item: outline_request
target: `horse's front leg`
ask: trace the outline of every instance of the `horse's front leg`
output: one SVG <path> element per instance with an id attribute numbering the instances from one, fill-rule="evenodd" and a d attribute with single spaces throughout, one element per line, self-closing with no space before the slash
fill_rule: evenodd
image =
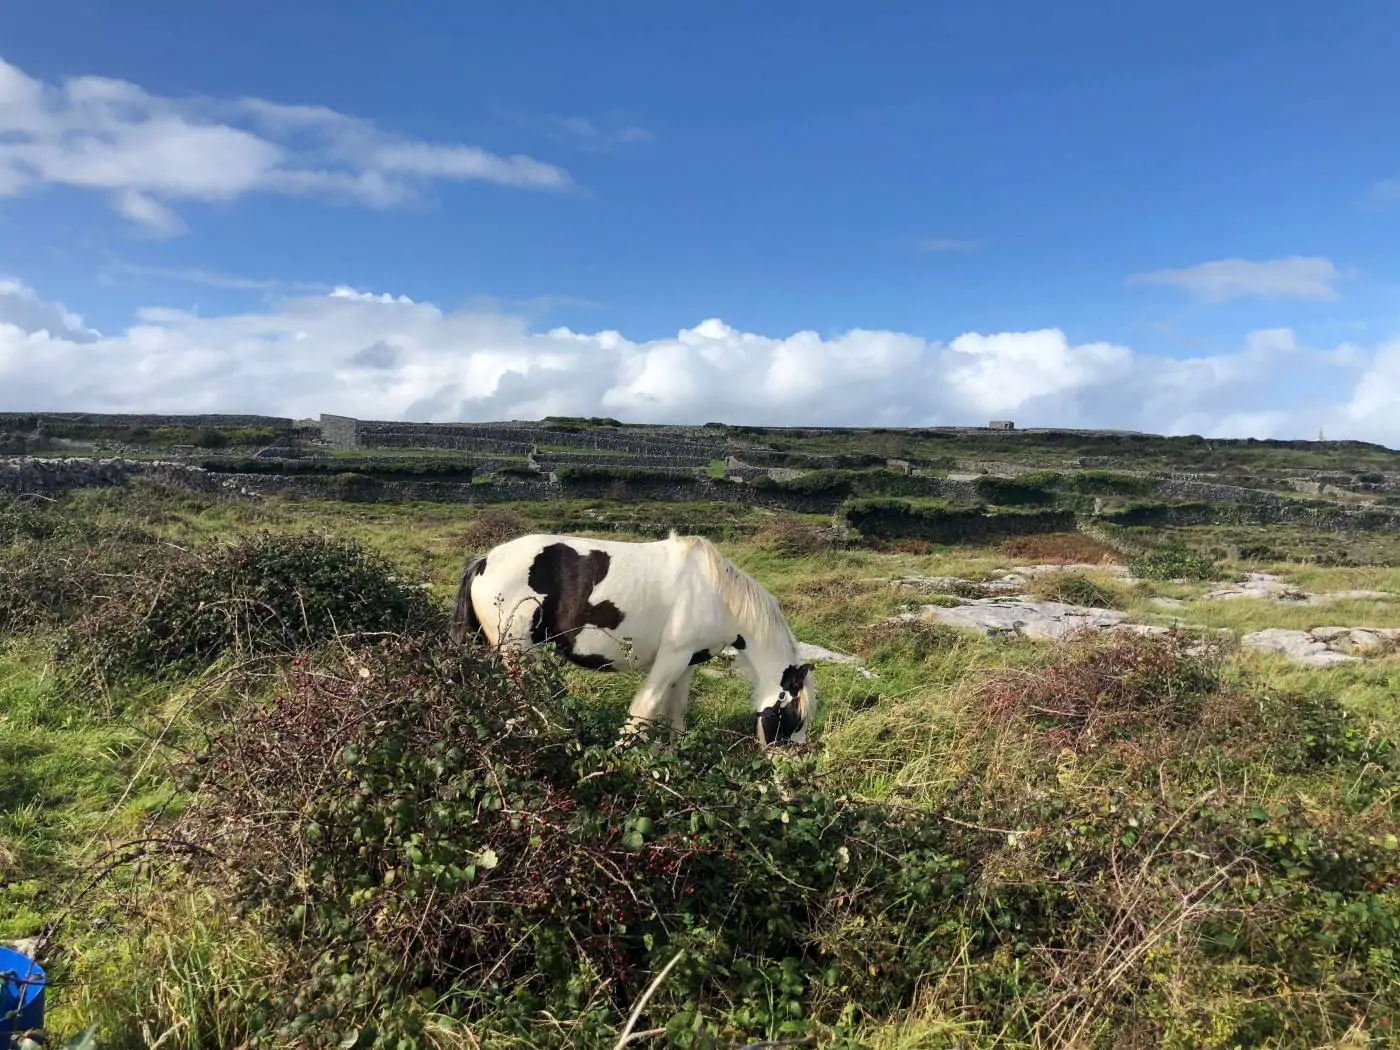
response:
<path id="1" fill-rule="evenodd" d="M 684 679 L 685 694 L 688 695 L 691 673 L 688 653 L 663 653 L 656 659 L 643 685 L 635 695 L 629 707 L 628 718 L 623 730 L 623 740 L 636 734 L 646 725 L 663 724 L 669 719 L 674 726 L 675 716 L 672 712 L 672 696 L 677 685 Z M 684 709 L 679 717 L 683 726 Z"/>
<path id="2" fill-rule="evenodd" d="M 667 705 L 673 730 L 678 734 L 684 731 L 689 704 L 694 670 L 693 666 L 687 666 L 686 670 L 672 684 L 667 694 Z"/>

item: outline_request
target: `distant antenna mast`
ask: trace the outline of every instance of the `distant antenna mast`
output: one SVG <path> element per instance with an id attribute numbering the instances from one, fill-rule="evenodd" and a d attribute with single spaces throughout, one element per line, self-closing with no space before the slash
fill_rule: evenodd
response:
<path id="1" fill-rule="evenodd" d="M 1322 442 L 1325 440 L 1323 428 L 1319 428 L 1318 436 L 1317 441 Z"/>

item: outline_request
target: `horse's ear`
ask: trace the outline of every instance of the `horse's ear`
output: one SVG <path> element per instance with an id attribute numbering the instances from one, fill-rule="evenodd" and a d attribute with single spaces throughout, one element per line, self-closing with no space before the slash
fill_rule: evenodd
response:
<path id="1" fill-rule="evenodd" d="M 799 669 L 804 679 L 809 675 L 810 675 L 814 668 L 813 664 L 809 662 L 801 665 Z"/>

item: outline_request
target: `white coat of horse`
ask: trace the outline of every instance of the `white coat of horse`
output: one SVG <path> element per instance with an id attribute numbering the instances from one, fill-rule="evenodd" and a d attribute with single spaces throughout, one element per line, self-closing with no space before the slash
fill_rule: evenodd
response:
<path id="1" fill-rule="evenodd" d="M 626 542 L 544 534 L 521 536 L 468 559 L 461 577 L 452 622 L 453 638 L 461 644 L 473 636 L 506 651 L 551 643 L 573 664 L 597 670 L 621 669 L 647 671 L 646 680 L 631 702 L 626 732 L 635 732 L 643 723 L 668 723 L 678 732 L 684 729 L 694 667 L 733 645 L 739 669 L 751 684 L 757 736 L 762 744 L 802 743 L 818 708 L 811 664 L 800 662 L 796 641 L 774 597 L 705 538 L 673 534 L 655 542 Z"/>

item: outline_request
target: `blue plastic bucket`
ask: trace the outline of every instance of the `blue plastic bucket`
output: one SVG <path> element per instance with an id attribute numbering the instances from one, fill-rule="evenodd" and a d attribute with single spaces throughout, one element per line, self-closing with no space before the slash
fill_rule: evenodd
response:
<path id="1" fill-rule="evenodd" d="M 43 1027 L 44 1013 L 45 974 L 38 964 L 26 955 L 8 948 L 0 947 L 0 1046 L 8 1045 L 10 1037 L 16 1033 Z"/>

